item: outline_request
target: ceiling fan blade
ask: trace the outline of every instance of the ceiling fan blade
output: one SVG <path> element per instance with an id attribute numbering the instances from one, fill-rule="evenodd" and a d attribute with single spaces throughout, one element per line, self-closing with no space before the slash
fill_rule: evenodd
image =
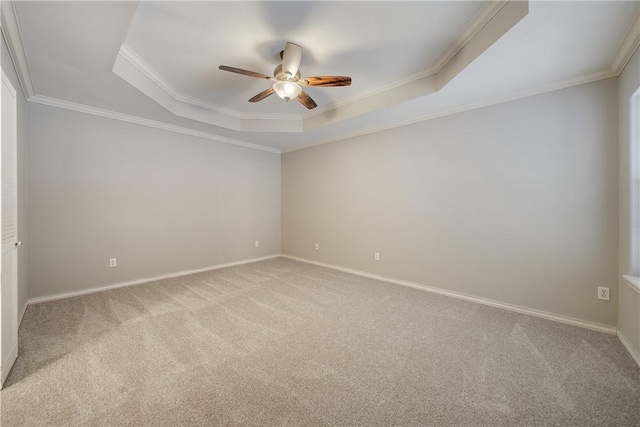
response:
<path id="1" fill-rule="evenodd" d="M 283 55 L 283 72 L 289 73 L 291 77 L 296 76 L 301 62 L 302 54 L 302 48 L 295 44 L 288 42 L 285 47 Z"/>
<path id="2" fill-rule="evenodd" d="M 258 102 L 266 98 L 271 95 L 275 92 L 273 88 L 270 88 L 256 95 L 250 99 L 249 98 L 249 102 Z"/>
<path id="3" fill-rule="evenodd" d="M 351 77 L 343 76 L 318 76 L 314 77 L 305 77 L 297 83 L 303 86 L 321 86 L 328 87 L 347 86 L 351 86 Z"/>
<path id="4" fill-rule="evenodd" d="M 227 71 L 239 74 L 257 78 L 266 79 L 271 79 L 271 77 L 261 73 L 246 70 L 227 66 L 223 65 L 220 65 L 219 68 L 220 70 Z"/>
<path id="5" fill-rule="evenodd" d="M 317 107 L 317 105 L 313 99 L 304 91 L 302 91 L 298 96 L 296 99 L 304 106 L 308 109 L 312 109 Z"/>

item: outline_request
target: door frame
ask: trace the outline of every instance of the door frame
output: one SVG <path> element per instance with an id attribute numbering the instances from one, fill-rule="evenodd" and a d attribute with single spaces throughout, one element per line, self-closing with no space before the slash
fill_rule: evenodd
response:
<path id="1" fill-rule="evenodd" d="M 12 286 L 12 292 L 15 297 L 12 310 L 15 314 L 15 319 L 10 319 L 13 323 L 13 327 L 10 332 L 14 339 L 10 350 L 4 360 L 0 360 L 0 388 L 1 388 L 13 365 L 17 357 L 18 351 L 18 332 L 19 320 L 18 297 L 18 265 L 17 236 L 18 218 L 16 213 L 16 238 L 14 243 L 15 257 L 15 279 Z M 16 162 L 15 166 L 16 172 L 16 186 L 17 184 L 17 93 L 16 90 L 0 65 L 1 82 L 8 90 L 10 95 L 13 99 L 11 106 L 15 123 L 15 131 L 12 136 L 13 142 L 16 146 Z M 3 297 L 2 292 L 2 251 L 0 251 L 0 358 L 2 355 L 2 320 L 7 316 L 2 311 L 2 306 L 1 302 Z M 1 138 L 2 132 L 2 104 L 0 101 L 0 159 L 1 159 L 2 142 Z M 0 213 L 2 206 L 2 187 L 0 184 Z M 0 161 L 0 182 L 2 174 L 2 162 Z"/>

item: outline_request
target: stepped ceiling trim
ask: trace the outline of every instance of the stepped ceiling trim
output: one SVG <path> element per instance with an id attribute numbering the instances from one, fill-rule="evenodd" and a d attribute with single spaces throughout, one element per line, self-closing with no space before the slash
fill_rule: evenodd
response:
<path id="1" fill-rule="evenodd" d="M 35 103 L 64 109 L 92 115 L 121 121 L 154 128 L 191 136 L 202 138 L 219 142 L 272 153 L 280 153 L 282 150 L 222 136 L 162 122 L 121 113 L 115 112 L 81 104 L 44 96 L 40 95 L 35 95 L 28 100 Z"/>
<path id="2" fill-rule="evenodd" d="M 640 11 L 635 18 L 614 58 L 610 68 L 613 71 L 618 75 L 622 72 L 624 68 L 640 44 Z"/>
<path id="3" fill-rule="evenodd" d="M 333 138 L 324 139 L 281 150 L 282 153 L 292 152 L 356 137 L 379 132 L 386 130 L 409 125 L 438 118 L 465 112 L 480 108 L 529 97 L 593 82 L 609 78 L 616 77 L 618 74 L 610 70 L 604 71 L 582 76 L 564 81 L 498 97 L 478 102 L 460 105 L 453 108 L 436 111 L 430 113 L 407 119 L 385 123 L 379 126 L 363 129 Z"/>
<path id="4" fill-rule="evenodd" d="M 352 98 L 322 107 L 302 115 L 264 114 L 247 114 L 217 106 L 180 93 L 126 44 L 122 45 L 113 68 L 113 72 L 175 115 L 237 131 L 248 132 L 301 132 L 351 118 L 436 92 L 444 86 L 483 52 L 528 14 L 528 1 L 501 1 L 489 3 L 479 12 L 465 29 L 447 48 L 432 67 L 417 74 L 365 91 Z"/>
<path id="5" fill-rule="evenodd" d="M 1 30 L 7 44 L 10 55 L 15 67 L 23 94 L 27 99 L 35 95 L 35 89 L 31 77 L 24 47 L 21 33 L 15 9 L 12 1 L 2 1 L 0 7 L 0 14 Z"/>
<path id="6" fill-rule="evenodd" d="M 411 124 L 509 101 L 600 80 L 619 76 L 640 44 L 640 12 L 636 17 L 619 48 L 609 68 L 599 72 L 581 76 L 554 84 L 504 96 L 479 103 L 464 105 L 452 109 L 444 110 L 405 120 L 392 122 L 336 137 L 314 141 L 303 145 L 281 150 L 240 140 L 209 133 L 112 111 L 40 95 L 35 92 L 14 7 L 11 0 L 3 0 L 0 26 L 18 76 L 23 94 L 28 101 L 45 105 L 127 122 L 220 142 L 273 153 L 284 153 L 308 148 Z M 470 38 L 473 34 L 469 34 L 464 38 Z"/>

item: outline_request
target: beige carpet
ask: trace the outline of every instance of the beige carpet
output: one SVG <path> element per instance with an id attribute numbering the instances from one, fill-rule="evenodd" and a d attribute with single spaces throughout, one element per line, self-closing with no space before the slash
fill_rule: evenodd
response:
<path id="1" fill-rule="evenodd" d="M 20 355 L 1 394 L 1 426 L 82 425 L 313 425 L 427 425 L 498 426 L 502 425 L 615 426 L 640 426 L 640 370 L 616 337 L 279 258 L 257 263 L 37 305 L 29 307 L 20 330 Z"/>

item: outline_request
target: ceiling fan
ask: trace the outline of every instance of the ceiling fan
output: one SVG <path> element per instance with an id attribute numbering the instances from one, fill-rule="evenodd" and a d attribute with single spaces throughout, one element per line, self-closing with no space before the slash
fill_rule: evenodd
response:
<path id="1" fill-rule="evenodd" d="M 295 44 L 288 42 L 284 50 L 279 53 L 283 63 L 274 69 L 273 77 L 260 73 L 222 65 L 218 66 L 220 70 L 227 71 L 252 77 L 275 81 L 272 87 L 264 91 L 249 99 L 249 102 L 257 102 L 262 100 L 275 93 L 281 98 L 286 101 L 296 99 L 304 106 L 308 109 L 314 109 L 317 105 L 313 100 L 302 88 L 303 86 L 326 87 L 347 86 L 351 85 L 351 78 L 344 76 L 326 76 L 306 77 L 302 78 L 299 69 L 302 56 L 302 48 Z"/>

